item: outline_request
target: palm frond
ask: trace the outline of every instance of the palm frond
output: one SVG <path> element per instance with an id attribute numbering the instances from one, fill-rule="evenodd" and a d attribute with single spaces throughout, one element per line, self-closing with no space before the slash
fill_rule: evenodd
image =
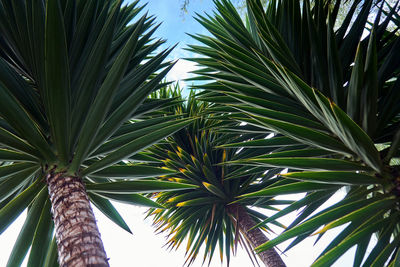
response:
<path id="1" fill-rule="evenodd" d="M 246 124 L 265 136 L 271 133 L 285 136 L 280 139 L 253 138 L 249 131 L 236 129 L 243 137 L 243 141 L 221 144 L 229 149 L 254 147 L 258 149 L 281 145 L 282 152 L 263 155 L 250 155 L 231 162 L 246 167 L 288 167 L 290 171 L 274 184 L 269 184 L 254 192 L 243 194 L 244 199 L 303 192 L 307 194 L 305 198 L 290 205 L 272 218 L 276 219 L 292 211 L 303 208 L 297 219 L 277 238 L 259 247 L 258 252 L 270 248 L 292 237 L 296 237 L 289 248 L 314 233 L 320 236 L 329 229 L 345 223 L 350 223 L 314 262 L 315 267 L 330 265 L 352 246 L 358 246 L 356 264 L 367 266 L 383 266 L 387 261 L 393 265 L 399 247 L 397 227 L 399 166 L 393 160 L 399 156 L 398 135 L 399 113 L 398 96 L 400 62 L 394 54 L 400 41 L 398 29 L 387 25 L 399 23 L 399 5 L 381 1 L 351 1 L 345 19 L 339 21 L 337 14 L 342 7 L 342 1 L 269 1 L 265 9 L 259 0 L 247 0 L 247 23 L 242 22 L 229 0 L 216 1 L 217 11 L 214 15 L 198 16 L 198 21 L 210 32 L 212 36 L 196 35 L 192 36 L 203 45 L 190 46 L 189 50 L 201 56 L 190 59 L 201 66 L 192 80 L 208 81 L 203 85 L 194 86 L 206 90 L 200 95 L 205 101 L 212 102 L 215 97 L 219 106 L 215 112 L 229 114 L 226 119 L 230 118 Z M 311 214 L 337 191 L 342 189 L 344 185 L 347 190 L 344 199 L 314 215 Z M 374 233 L 379 241 L 368 256 L 365 248 Z M 287 139 L 303 147 L 292 149 Z M 365 220 L 366 213 L 371 214 L 371 220 Z M 389 234 L 386 226 L 393 224 Z"/>

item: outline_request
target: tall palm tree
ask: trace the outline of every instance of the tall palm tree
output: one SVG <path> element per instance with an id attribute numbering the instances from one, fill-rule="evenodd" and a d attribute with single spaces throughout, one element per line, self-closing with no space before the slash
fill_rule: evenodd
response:
<path id="1" fill-rule="evenodd" d="M 132 19 L 143 9 L 137 6 L 138 1 L 122 7 L 121 1 L 84 0 L 12 1 L 5 0 L 0 2 L 0 204 L 0 234 L 4 231 L 24 209 L 28 209 L 27 217 L 8 262 L 8 266 L 19 266 L 30 247 L 28 266 L 53 266 L 57 264 L 57 253 L 60 266 L 108 266 L 107 258 L 90 204 L 90 201 L 115 222 L 129 232 L 127 225 L 109 201 L 111 199 L 132 203 L 147 203 L 158 206 L 133 193 L 188 188 L 188 185 L 174 184 L 147 179 L 139 181 L 134 180 L 169 173 L 165 170 L 132 164 L 144 157 L 134 158 L 136 153 L 186 125 L 186 121 L 167 116 L 161 119 L 142 120 L 141 115 L 168 104 L 169 100 L 158 100 L 146 99 L 149 93 L 163 85 L 159 83 L 172 66 L 171 62 L 163 63 L 170 50 L 165 50 L 156 55 L 151 55 L 164 41 L 151 38 L 155 30 L 154 19 L 146 14 L 132 23 Z"/>
<path id="2" fill-rule="evenodd" d="M 311 235 L 317 234 L 319 240 L 327 230 L 343 225 L 343 229 L 331 242 L 316 260 L 312 266 L 329 266 L 351 247 L 357 246 L 353 266 L 398 266 L 400 255 L 399 210 L 400 82 L 399 33 L 400 19 L 398 2 L 390 5 L 383 1 L 352 1 L 348 14 L 341 23 L 337 23 L 337 16 L 343 1 L 269 1 L 265 10 L 259 0 L 247 0 L 248 11 L 245 23 L 227 0 L 216 1 L 218 12 L 211 16 L 199 16 L 198 20 L 208 29 L 212 36 L 193 36 L 203 45 L 191 46 L 191 50 L 203 56 L 192 59 L 203 67 L 197 71 L 198 79 L 210 81 L 200 87 L 208 90 L 203 95 L 204 100 L 213 101 L 217 99 L 226 106 L 220 112 L 231 112 L 231 118 L 270 131 L 283 135 L 299 145 L 296 149 L 288 149 L 282 153 L 272 153 L 267 156 L 251 157 L 235 162 L 239 164 L 250 164 L 260 167 L 287 167 L 293 169 L 282 175 L 285 179 L 256 192 L 241 195 L 241 198 L 251 199 L 279 194 L 306 192 L 306 196 L 264 221 L 263 225 L 295 210 L 302 209 L 295 221 L 278 237 L 257 248 L 257 251 L 263 251 L 295 236 L 288 249 Z M 319 212 L 314 211 L 344 187 L 346 192 L 343 199 Z M 224 146 L 231 147 L 269 144 L 270 140 L 261 139 Z"/>
<path id="3" fill-rule="evenodd" d="M 213 111 L 208 104 L 197 100 L 192 90 L 187 101 L 169 109 L 171 113 L 199 118 L 190 125 L 167 138 L 165 142 L 149 147 L 150 155 L 163 161 L 162 166 L 180 173 L 163 176 L 163 180 L 191 184 L 198 187 L 174 192 L 162 192 L 153 195 L 157 202 L 167 209 L 152 208 L 148 213 L 153 217 L 158 232 L 167 232 L 169 237 L 167 244 L 170 248 L 179 247 L 183 240 L 188 239 L 186 265 L 191 265 L 199 254 L 200 249 L 204 243 L 205 249 L 203 263 L 208 257 L 210 263 L 218 244 L 222 261 L 225 254 L 229 266 L 231 248 L 235 250 L 238 243 L 247 249 L 250 258 L 254 257 L 254 248 L 268 241 L 268 239 L 260 228 L 251 229 L 268 217 L 255 208 L 263 208 L 276 211 L 271 205 L 288 204 L 292 201 L 276 200 L 271 197 L 235 201 L 237 196 L 248 193 L 254 192 L 277 181 L 275 174 L 281 172 L 282 168 L 270 168 L 267 173 L 265 168 L 221 165 L 227 161 L 238 160 L 244 156 L 255 155 L 269 152 L 275 148 L 259 150 L 251 148 L 243 149 L 239 148 L 227 150 L 218 148 L 221 144 L 242 140 L 240 132 L 230 132 L 229 128 L 235 126 L 236 122 L 230 123 L 220 116 L 216 117 L 206 114 Z M 286 266 L 278 254 L 273 248 L 257 254 L 265 266 Z M 179 91 L 170 90 L 165 94 L 180 97 Z M 214 131 L 213 128 L 218 125 L 226 127 L 224 131 Z M 252 137 L 262 137 L 265 133 L 252 132 Z M 249 127 L 242 127 L 242 132 Z"/>

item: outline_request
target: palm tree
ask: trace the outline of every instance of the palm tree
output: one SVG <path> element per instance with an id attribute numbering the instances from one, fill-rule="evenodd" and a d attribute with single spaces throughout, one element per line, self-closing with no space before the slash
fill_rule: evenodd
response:
<path id="1" fill-rule="evenodd" d="M 221 165 L 229 160 L 238 160 L 244 156 L 255 155 L 273 150 L 275 148 L 260 150 L 254 149 L 219 149 L 220 145 L 229 142 L 242 140 L 239 132 L 230 132 L 229 128 L 235 126 L 236 122 L 232 124 L 220 116 L 206 115 L 213 110 L 208 104 L 197 100 L 192 90 L 187 101 L 169 109 L 170 113 L 199 118 L 190 125 L 167 138 L 165 142 L 158 144 L 149 148 L 152 157 L 162 160 L 164 168 L 180 173 L 165 175 L 163 179 L 197 186 L 196 188 L 173 192 L 161 192 L 153 195 L 157 202 L 167 209 L 152 208 L 148 214 L 152 216 L 158 232 L 168 232 L 169 239 L 167 244 L 171 249 L 179 247 L 184 239 L 188 240 L 186 265 L 191 265 L 198 255 L 201 247 L 205 244 L 205 252 L 203 263 L 208 256 L 210 262 L 219 243 L 222 262 L 224 253 L 229 266 L 231 248 L 235 250 L 238 243 L 245 247 L 251 259 L 254 255 L 253 249 L 269 240 L 259 228 L 251 229 L 258 223 L 269 218 L 261 212 L 254 209 L 260 207 L 274 211 L 277 209 L 269 205 L 279 205 L 291 203 L 292 201 L 276 200 L 271 197 L 235 201 L 237 196 L 248 193 L 254 192 L 277 181 L 275 174 L 280 172 L 282 168 L 270 168 L 268 172 L 263 168 L 257 168 L 240 167 L 233 165 Z M 266 266 L 286 266 L 278 254 L 273 248 L 257 255 Z M 180 98 L 180 91 L 170 89 L 163 94 Z M 218 125 L 226 127 L 224 131 L 214 131 L 213 128 Z M 266 134 L 256 132 L 248 135 L 255 137 L 260 137 Z M 245 130 L 249 127 L 242 127 L 241 131 Z"/>
<path id="2" fill-rule="evenodd" d="M 186 121 L 166 116 L 161 119 L 143 120 L 142 115 L 166 105 L 171 101 L 147 99 L 149 93 L 163 86 L 160 82 L 172 66 L 171 62 L 163 63 L 170 50 L 165 50 L 156 55 L 151 55 L 164 41 L 150 38 L 155 31 L 154 18 L 144 15 L 135 22 L 131 22 L 143 7 L 137 7 L 137 2 L 123 6 L 120 1 L 83 0 L 79 1 L 42 0 L 34 1 L 5 1 L 0 2 L 0 170 L 0 234 L 4 231 L 24 209 L 28 210 L 27 217 L 8 262 L 8 266 L 19 266 L 30 248 L 28 266 L 57 266 L 57 252 L 60 266 L 109 266 L 90 203 L 94 204 L 106 215 L 123 228 L 131 231 L 108 199 L 159 206 L 136 193 L 187 188 L 191 186 L 157 181 L 148 177 L 171 173 L 167 170 L 131 164 L 146 158 L 133 156 L 138 152 L 186 125 Z M 134 181 L 141 178 L 148 178 L 140 181 Z"/>
<path id="3" fill-rule="evenodd" d="M 259 0 L 247 0 L 247 19 L 245 24 L 228 0 L 215 1 L 218 11 L 215 15 L 197 17 L 213 36 L 192 36 L 203 44 L 191 46 L 191 50 L 203 56 L 192 59 L 203 68 L 196 71 L 197 79 L 208 80 L 208 84 L 197 86 L 208 91 L 202 94 L 203 100 L 225 104 L 218 112 L 230 112 L 231 118 L 284 136 L 299 145 L 283 152 L 237 160 L 236 164 L 249 164 L 260 167 L 291 167 L 289 173 L 280 176 L 286 178 L 257 192 L 241 195 L 239 199 L 251 199 L 279 194 L 306 193 L 305 197 L 265 220 L 260 226 L 291 212 L 301 208 L 300 214 L 288 228 L 276 238 L 257 248 L 258 252 L 268 249 L 286 240 L 295 237 L 287 250 L 311 235 L 318 235 L 317 241 L 330 229 L 343 225 L 343 229 L 330 243 L 313 264 L 313 266 L 329 266 L 351 247 L 357 246 L 353 266 L 397 266 L 400 258 L 399 203 L 400 89 L 399 31 L 400 20 L 398 3 L 390 5 L 383 1 L 352 1 L 348 14 L 341 23 L 337 23 L 337 15 L 342 5 L 341 1 L 269 1 L 265 10 Z M 335 204 L 316 212 L 328 199 L 344 187 L 346 193 L 344 197 Z M 224 146 L 227 147 L 246 147 L 256 144 L 260 146 L 268 145 L 269 139 L 254 140 Z"/>

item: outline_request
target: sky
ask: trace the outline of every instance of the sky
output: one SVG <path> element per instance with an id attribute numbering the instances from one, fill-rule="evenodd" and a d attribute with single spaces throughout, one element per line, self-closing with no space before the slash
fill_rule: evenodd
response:
<path id="1" fill-rule="evenodd" d="M 181 10 L 183 0 L 151 0 L 147 2 L 146 10 L 149 10 L 149 14 L 153 14 L 157 17 L 157 21 L 162 22 L 155 35 L 166 40 L 166 47 L 178 46 L 170 53 L 168 60 L 174 60 L 179 59 L 172 70 L 167 75 L 168 80 L 178 81 L 182 88 L 189 86 L 183 80 L 192 76 L 189 72 L 195 70 L 195 63 L 184 59 L 194 55 L 184 49 L 190 44 L 194 44 L 194 40 L 186 33 L 192 33 L 207 34 L 207 32 L 194 18 L 195 13 L 204 14 L 204 12 L 212 13 L 213 8 L 213 4 L 212 0 L 191 0 L 186 13 Z"/>
<path id="2" fill-rule="evenodd" d="M 130 206 L 118 203 L 114 203 L 116 207 L 132 230 L 132 235 L 126 232 L 114 224 L 94 207 L 95 214 L 107 254 L 110 259 L 110 266 L 115 267 L 127 267 L 131 266 L 148 267 L 175 267 L 182 266 L 184 262 L 185 243 L 176 251 L 168 251 L 162 246 L 166 243 L 165 235 L 154 235 L 154 229 L 151 225 L 151 220 L 144 220 L 146 208 Z M 185 32 L 208 34 L 193 17 L 196 12 L 202 14 L 206 11 L 211 13 L 213 8 L 212 0 L 191 0 L 187 14 L 183 14 L 180 9 L 183 0 L 150 0 L 145 9 L 157 17 L 157 21 L 162 23 L 154 36 L 168 40 L 164 48 L 178 44 L 174 51 L 170 54 L 169 59 L 172 60 L 195 56 L 182 49 L 194 41 Z M 288 267 L 308 267 L 323 249 L 324 245 L 313 247 L 316 237 L 308 239 L 282 256 Z M 0 237 L 0 267 L 5 265 L 26 215 L 24 212 Z M 190 76 L 189 72 L 197 67 L 189 61 L 180 59 L 168 75 L 168 80 L 179 80 L 182 87 L 188 86 L 182 80 Z M 231 259 L 231 267 L 253 266 L 246 252 L 239 248 L 236 256 Z M 351 266 L 354 248 L 335 263 L 335 267 Z M 320 243 L 325 244 L 339 231 L 334 229 L 323 237 Z M 226 266 L 225 264 L 221 265 L 218 253 L 216 253 L 210 267 Z M 296 216 L 295 212 L 280 222 L 287 224 Z M 201 255 L 192 266 L 197 267 L 202 266 Z M 289 242 L 285 242 L 280 248 L 284 249 Z M 341 196 L 337 196 L 332 202 L 337 201 Z M 269 238 L 274 237 L 270 234 Z"/>

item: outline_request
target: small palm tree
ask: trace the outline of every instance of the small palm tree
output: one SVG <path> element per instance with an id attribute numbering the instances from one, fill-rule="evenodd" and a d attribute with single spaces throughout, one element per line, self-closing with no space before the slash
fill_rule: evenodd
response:
<path id="1" fill-rule="evenodd" d="M 318 240 L 327 230 L 342 225 L 345 229 L 336 236 L 316 260 L 312 266 L 329 266 L 352 246 L 358 246 L 353 266 L 397 266 L 400 255 L 399 214 L 399 162 L 400 62 L 399 58 L 400 38 L 398 31 L 400 17 L 398 3 L 390 6 L 384 1 L 352 1 L 347 15 L 341 23 L 337 23 L 337 15 L 341 7 L 341 1 L 269 1 L 265 10 L 259 0 L 247 0 L 248 12 L 246 26 L 229 1 L 216 1 L 219 13 L 214 16 L 199 17 L 199 21 L 212 33 L 213 37 L 195 36 L 204 46 L 192 46 L 192 50 L 204 56 L 192 59 L 204 67 L 196 72 L 203 80 L 208 78 L 211 82 L 201 87 L 209 90 L 202 96 L 209 101 L 219 100 L 226 105 L 219 112 L 231 112 L 231 118 L 268 131 L 273 131 L 293 140 L 298 146 L 281 153 L 272 153 L 267 156 L 242 158 L 237 164 L 251 164 L 261 167 L 287 167 L 292 169 L 289 173 L 280 175 L 287 179 L 258 191 L 240 196 L 250 199 L 255 197 L 304 192 L 306 196 L 263 222 L 267 223 L 292 211 L 302 208 L 299 217 L 278 237 L 257 248 L 257 251 L 263 251 L 295 236 L 288 249 L 313 234 L 318 234 Z M 345 198 L 317 213 L 313 212 L 338 191 L 345 188 Z M 252 140 L 234 146 L 267 145 L 270 140 Z M 376 243 L 371 242 L 374 235 L 378 238 Z M 369 243 L 372 249 L 367 252 Z"/>
<path id="2" fill-rule="evenodd" d="M 170 117 L 143 121 L 141 116 L 166 104 L 169 100 L 155 101 L 147 98 L 148 94 L 163 85 L 159 83 L 171 67 L 171 63 L 162 63 L 170 50 L 163 51 L 156 56 L 151 55 L 164 41 L 152 39 L 154 18 L 143 15 L 137 22 L 130 23 L 142 8 L 137 6 L 137 2 L 124 6 L 118 1 L 62 1 L 58 0 L 18 1 L 0 1 L 0 209 L 0 234 L 4 231 L 24 209 L 28 210 L 27 217 L 8 262 L 8 266 L 19 266 L 30 248 L 28 266 L 53 266 L 57 264 L 57 252 L 60 266 L 108 266 L 107 258 L 90 204 L 90 201 L 115 222 L 129 232 L 127 225 L 109 201 L 113 199 L 129 203 L 146 202 L 142 196 L 132 193 L 157 191 L 165 189 L 184 188 L 189 186 L 155 181 L 150 179 L 139 181 L 133 180 L 170 173 L 156 168 L 132 165 L 134 154 L 186 125 L 186 121 Z"/>
<path id="3" fill-rule="evenodd" d="M 192 91 L 187 101 L 169 109 L 176 114 L 199 118 L 187 127 L 173 134 L 164 142 L 149 148 L 152 157 L 162 160 L 165 168 L 180 173 L 165 176 L 164 180 L 196 185 L 195 189 L 189 189 L 176 192 L 164 192 L 158 193 L 153 196 L 159 204 L 164 205 L 166 209 L 151 209 L 149 213 L 153 218 L 158 232 L 168 232 L 169 239 L 167 245 L 172 248 L 178 248 L 183 240 L 187 239 L 187 255 L 186 264 L 191 265 L 199 254 L 199 250 L 204 244 L 205 248 L 204 262 L 208 256 L 211 262 L 218 242 L 222 260 L 225 253 L 228 265 L 230 260 L 230 252 L 239 243 L 246 248 L 250 256 L 254 256 L 253 249 L 269 240 L 259 228 L 252 229 L 257 223 L 269 218 L 261 212 L 254 209 L 260 207 L 272 210 L 277 210 L 270 205 L 278 205 L 291 203 L 290 201 L 276 200 L 271 197 L 236 201 L 237 196 L 248 193 L 254 192 L 278 180 L 274 174 L 281 172 L 281 168 L 271 168 L 267 173 L 264 168 L 252 167 L 240 167 L 232 165 L 224 165 L 227 161 L 238 160 L 244 155 L 255 155 L 261 153 L 255 149 L 219 149 L 220 145 L 242 139 L 238 132 L 229 132 L 228 128 L 237 124 L 224 121 L 223 117 L 216 117 L 205 114 L 212 110 L 208 104 L 197 100 Z M 257 255 L 266 266 L 285 266 L 281 258 L 273 248 Z M 213 131 L 217 125 L 226 127 L 225 131 Z M 180 97 L 179 92 L 170 91 L 170 95 Z M 265 133 L 253 133 L 253 137 L 260 137 Z"/>

